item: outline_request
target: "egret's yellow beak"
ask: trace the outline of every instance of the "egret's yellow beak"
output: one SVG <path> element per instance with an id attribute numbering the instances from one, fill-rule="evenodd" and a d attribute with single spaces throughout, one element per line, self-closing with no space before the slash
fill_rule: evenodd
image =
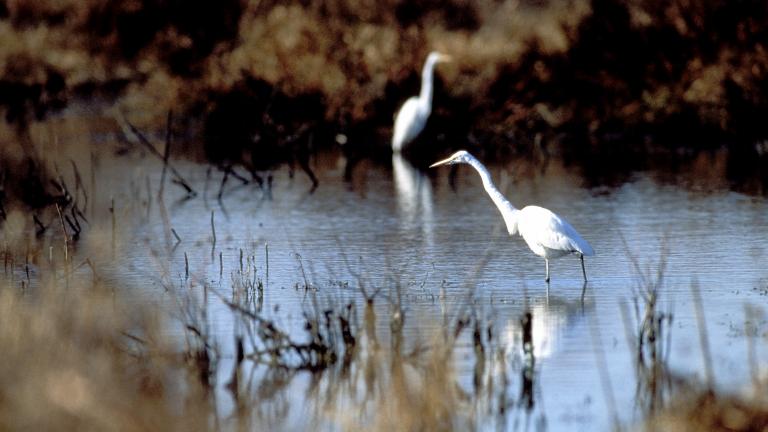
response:
<path id="1" fill-rule="evenodd" d="M 453 57 L 449 55 L 445 54 L 440 54 L 439 61 L 440 62 L 451 62 L 453 61 Z"/>
<path id="2" fill-rule="evenodd" d="M 449 164 L 453 161 L 453 157 L 450 157 L 443 160 L 436 162 L 429 166 L 431 168 L 435 167 Z"/>

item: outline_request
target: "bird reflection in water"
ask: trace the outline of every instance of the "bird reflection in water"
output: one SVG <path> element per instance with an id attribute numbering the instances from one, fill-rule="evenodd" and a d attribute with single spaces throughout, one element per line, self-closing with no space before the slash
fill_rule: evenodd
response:
<path id="1" fill-rule="evenodd" d="M 434 227 L 432 185 L 427 176 L 412 165 L 399 154 L 393 154 L 392 158 L 393 176 L 399 221 L 404 231 L 409 232 L 414 229 L 420 230 L 427 248 L 431 247 L 434 243 L 433 225 Z"/>

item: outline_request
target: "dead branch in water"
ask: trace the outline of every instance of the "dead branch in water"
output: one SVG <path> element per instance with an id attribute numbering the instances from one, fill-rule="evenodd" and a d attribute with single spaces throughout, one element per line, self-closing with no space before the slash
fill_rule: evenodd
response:
<path id="1" fill-rule="evenodd" d="M 149 150 L 151 154 L 160 159 L 171 173 L 174 178 L 173 182 L 184 188 L 189 196 L 195 196 L 198 194 L 168 160 L 167 156 L 159 152 L 155 147 L 145 136 L 141 131 L 137 128 L 126 118 L 122 116 L 121 123 L 125 123 L 130 131 L 138 138 L 139 142 Z M 166 150 L 166 154 L 168 151 L 168 143 L 167 141 Z M 169 123 L 170 121 L 170 113 L 169 115 Z"/>

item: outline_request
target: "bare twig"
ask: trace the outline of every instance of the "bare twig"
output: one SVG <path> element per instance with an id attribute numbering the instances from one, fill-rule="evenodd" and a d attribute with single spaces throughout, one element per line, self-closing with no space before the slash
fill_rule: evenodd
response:
<path id="1" fill-rule="evenodd" d="M 112 233 L 112 251 L 114 255 L 116 247 L 116 221 L 115 204 L 114 199 L 112 196 L 110 199 L 110 206 L 109 210 L 111 217 Z"/>
<path id="2" fill-rule="evenodd" d="M 749 365 L 750 373 L 753 384 L 757 390 L 759 383 L 759 376 L 754 337 L 758 333 L 757 323 L 761 315 L 761 310 L 751 305 L 747 304 L 745 306 L 745 334 L 747 345 L 747 358 Z"/>
<path id="3" fill-rule="evenodd" d="M 177 244 L 181 243 L 182 240 L 178 234 L 173 227 L 172 229 L 171 227 L 171 233 L 173 234 L 177 241 Z"/>
<path id="4" fill-rule="evenodd" d="M 212 232 L 212 244 L 211 255 L 213 259 L 214 255 L 216 244 L 216 232 L 215 228 L 214 211 L 212 210 L 211 212 L 211 216 L 210 221 Z"/>
<path id="5" fill-rule="evenodd" d="M 695 312 L 699 333 L 699 337 L 705 369 L 706 381 L 710 389 L 713 388 L 714 383 L 714 379 L 711 355 L 705 319 L 700 292 L 697 282 L 695 280 L 691 286 L 692 298 L 694 305 Z"/>
<path id="6" fill-rule="evenodd" d="M 152 154 L 164 162 L 164 166 L 167 166 L 174 178 L 173 182 L 184 188 L 189 195 L 195 196 L 197 193 L 166 158 L 166 156 L 160 153 L 148 139 L 129 121 L 123 117 L 123 120 L 130 130 L 150 152 Z"/>
<path id="7" fill-rule="evenodd" d="M 75 192 L 74 203 L 78 203 L 79 193 L 81 190 L 83 195 L 84 201 L 82 207 L 87 210 L 88 202 L 88 197 L 87 192 L 84 186 L 81 175 L 74 160 L 70 159 L 70 162 L 72 166 L 75 179 Z"/>
<path id="8" fill-rule="evenodd" d="M 171 134 L 172 114 L 172 110 L 168 110 L 166 130 L 165 148 L 163 156 L 163 167 L 161 177 L 161 182 L 160 187 L 161 191 L 164 188 L 166 173 L 168 167 L 168 163 L 170 152 L 172 133 Z"/>
<path id="9" fill-rule="evenodd" d="M 68 251 L 69 237 L 62 215 L 60 207 L 57 203 L 56 205 L 56 209 L 58 214 L 62 229 L 64 238 L 64 244 L 65 262 L 68 262 Z"/>

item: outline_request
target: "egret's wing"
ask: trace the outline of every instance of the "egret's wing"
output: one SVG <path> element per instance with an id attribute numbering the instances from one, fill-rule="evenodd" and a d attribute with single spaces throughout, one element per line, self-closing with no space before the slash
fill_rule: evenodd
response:
<path id="1" fill-rule="evenodd" d="M 526 227 L 526 237 L 530 238 L 539 244 L 549 249 L 576 252 L 589 256 L 594 255 L 594 251 L 587 241 L 583 239 L 573 227 L 568 222 L 549 210 L 547 209 L 535 206 L 529 206 L 523 209 Z"/>
<path id="2" fill-rule="evenodd" d="M 419 108 L 418 97 L 410 97 L 404 104 L 399 111 L 395 120 L 394 130 L 392 142 L 393 149 L 399 150 L 406 144 L 413 140 L 423 129 L 426 122 L 426 118 Z"/>

